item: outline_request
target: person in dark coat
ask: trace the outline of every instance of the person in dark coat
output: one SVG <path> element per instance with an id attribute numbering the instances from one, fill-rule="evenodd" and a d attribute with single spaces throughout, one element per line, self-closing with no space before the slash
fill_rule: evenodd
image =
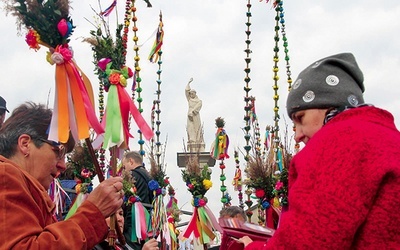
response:
<path id="1" fill-rule="evenodd" d="M 150 212 L 152 206 L 153 194 L 151 190 L 149 189 L 148 184 L 152 178 L 147 170 L 145 169 L 143 161 L 143 156 L 137 151 L 132 151 L 126 153 L 123 158 L 122 163 L 125 171 L 131 174 L 134 181 L 134 185 L 136 189 L 136 195 L 140 197 L 140 201 L 149 212 Z M 138 242 L 132 242 L 131 236 L 132 232 L 132 225 L 131 221 L 132 219 L 131 206 L 124 206 L 124 215 L 125 219 L 124 228 L 124 235 L 126 239 L 128 245 L 134 249 L 141 249 L 144 245 L 144 241 Z"/>

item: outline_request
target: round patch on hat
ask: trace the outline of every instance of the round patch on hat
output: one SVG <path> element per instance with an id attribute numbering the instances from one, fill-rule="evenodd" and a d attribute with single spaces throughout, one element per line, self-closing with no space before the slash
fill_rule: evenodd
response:
<path id="1" fill-rule="evenodd" d="M 333 75 L 329 75 L 328 77 L 327 75 L 326 82 L 327 84 L 331 86 L 336 86 L 339 82 L 339 78 L 337 76 Z"/>
<path id="2" fill-rule="evenodd" d="M 356 96 L 352 94 L 350 95 L 349 95 L 347 99 L 349 104 L 353 106 L 353 107 L 357 106 L 359 102 L 357 96 Z"/>
<path id="3" fill-rule="evenodd" d="M 303 80 L 299 79 L 293 84 L 293 89 L 296 89 L 301 85 L 302 81 Z"/>
<path id="4" fill-rule="evenodd" d="M 310 91 L 307 91 L 303 97 L 303 101 L 308 103 L 314 100 L 315 99 L 315 95 L 313 91 L 309 90 Z"/>

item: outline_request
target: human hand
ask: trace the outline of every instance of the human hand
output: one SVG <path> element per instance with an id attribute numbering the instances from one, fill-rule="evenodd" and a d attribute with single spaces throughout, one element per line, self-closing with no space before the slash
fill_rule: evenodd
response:
<path id="1" fill-rule="evenodd" d="M 188 117 L 189 120 L 192 121 L 193 121 L 193 115 L 189 114 Z"/>
<path id="2" fill-rule="evenodd" d="M 89 195 L 87 200 L 93 203 L 101 212 L 105 218 L 109 217 L 109 216 L 117 211 L 122 205 L 123 190 L 122 177 L 110 177 L 99 184 Z"/>
<path id="3" fill-rule="evenodd" d="M 249 237 L 247 236 L 243 236 L 243 237 L 237 240 L 237 242 L 244 244 L 244 248 L 245 247 L 252 242 L 254 241 Z"/>
<path id="4" fill-rule="evenodd" d="M 152 238 L 146 242 L 143 246 L 142 250 L 157 250 L 159 249 L 158 245 L 158 241 L 157 243 L 156 239 Z"/>

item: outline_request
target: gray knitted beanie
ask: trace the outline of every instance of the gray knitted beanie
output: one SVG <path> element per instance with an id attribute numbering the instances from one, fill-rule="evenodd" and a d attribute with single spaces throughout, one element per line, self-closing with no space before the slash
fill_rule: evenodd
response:
<path id="1" fill-rule="evenodd" d="M 343 53 L 324 58 L 312 64 L 302 71 L 293 85 L 287 99 L 287 113 L 291 119 L 293 113 L 302 110 L 319 108 L 348 107 L 354 107 L 364 103 L 363 97 L 364 87 L 363 80 L 364 82 L 363 74 L 358 66 L 354 56 L 350 53 Z"/>

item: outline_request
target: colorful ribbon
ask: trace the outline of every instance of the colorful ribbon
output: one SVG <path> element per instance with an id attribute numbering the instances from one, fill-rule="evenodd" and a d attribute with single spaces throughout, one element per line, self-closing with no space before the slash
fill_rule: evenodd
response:
<path id="1" fill-rule="evenodd" d="M 270 150 L 269 149 L 271 143 L 270 138 L 270 132 L 268 128 L 265 133 L 265 137 L 264 144 L 266 150 Z"/>
<path id="2" fill-rule="evenodd" d="M 170 238 L 169 240 L 171 249 L 177 249 L 178 245 L 178 240 L 177 242 L 178 237 L 177 230 L 175 223 L 174 212 L 179 211 L 178 202 L 178 201 L 174 196 L 174 191 L 172 187 L 169 191 L 170 195 L 170 198 L 166 206 L 167 217 L 169 236 L 170 234 Z"/>
<path id="3" fill-rule="evenodd" d="M 226 158 L 229 158 L 228 152 L 229 142 L 229 138 L 226 132 L 223 128 L 218 128 L 216 134 L 216 136 L 212 150 L 212 156 L 213 158 L 218 160 L 222 160 Z"/>
<path id="4" fill-rule="evenodd" d="M 87 193 L 85 193 L 79 192 L 73 204 L 67 214 L 65 218 L 65 220 L 66 220 L 75 214 L 80 205 L 86 200 L 89 194 Z"/>
<path id="5" fill-rule="evenodd" d="M 284 166 L 283 159 L 282 150 L 279 146 L 277 149 L 277 164 L 279 168 L 279 171 L 282 172 Z"/>
<path id="6" fill-rule="evenodd" d="M 105 131 L 97 119 L 94 109 L 93 100 L 93 93 L 89 79 L 83 73 L 72 59 L 72 54 L 70 50 L 62 46 L 57 46 L 51 57 L 51 62 L 56 64 L 56 94 L 54 104 L 54 109 L 49 132 L 49 139 L 65 143 L 68 141 L 70 129 L 75 140 L 88 139 L 90 127 L 99 135 Z"/>
<path id="7" fill-rule="evenodd" d="M 216 231 L 223 232 L 211 210 L 206 206 L 203 207 L 194 207 L 194 211 L 191 219 L 183 235 L 184 238 L 189 238 L 193 232 L 194 238 L 199 239 L 201 244 L 207 244 L 216 237 L 213 231 L 218 230 Z"/>
<path id="8" fill-rule="evenodd" d="M 159 57 L 158 52 L 160 51 L 163 44 L 163 35 L 164 37 L 163 24 L 161 14 L 160 15 L 160 21 L 158 29 L 156 34 L 156 38 L 154 42 L 153 46 L 148 57 L 149 61 L 154 63 L 158 61 Z"/>
<path id="9" fill-rule="evenodd" d="M 136 203 L 132 204 L 131 211 L 132 218 L 131 219 L 132 231 L 131 236 L 131 240 L 132 242 L 136 242 L 141 240 L 145 240 L 147 238 L 147 234 L 150 228 L 150 215 L 146 208 L 144 208 L 143 204 L 140 202 L 134 202 Z"/>
<path id="10" fill-rule="evenodd" d="M 152 203 L 153 207 L 151 219 L 152 227 L 154 236 L 152 237 L 157 238 L 160 233 L 163 229 L 163 225 L 165 224 L 166 220 L 166 213 L 163 200 L 163 195 L 159 194 L 161 195 L 156 196 L 153 201 Z"/>
<path id="11" fill-rule="evenodd" d="M 100 13 L 100 15 L 106 16 L 107 17 L 112 11 L 115 7 L 117 3 L 117 2 L 118 1 L 114 0 L 111 4 L 110 6 Z"/>
<path id="12" fill-rule="evenodd" d="M 99 61 L 99 67 L 103 69 L 108 77 L 107 81 L 110 85 L 108 88 L 108 95 L 105 115 L 103 121 L 105 128 L 105 132 L 103 144 L 103 148 L 106 149 L 113 146 L 117 146 L 120 148 L 128 148 L 129 144 L 129 138 L 133 138 L 129 131 L 129 114 L 131 114 L 144 137 L 149 141 L 153 136 L 153 131 L 146 122 L 128 94 L 125 89 L 126 83 L 126 79 L 132 76 L 129 68 L 125 66 L 120 70 L 111 69 L 112 62 L 106 60 L 107 63 L 106 68 L 101 67 Z"/>

